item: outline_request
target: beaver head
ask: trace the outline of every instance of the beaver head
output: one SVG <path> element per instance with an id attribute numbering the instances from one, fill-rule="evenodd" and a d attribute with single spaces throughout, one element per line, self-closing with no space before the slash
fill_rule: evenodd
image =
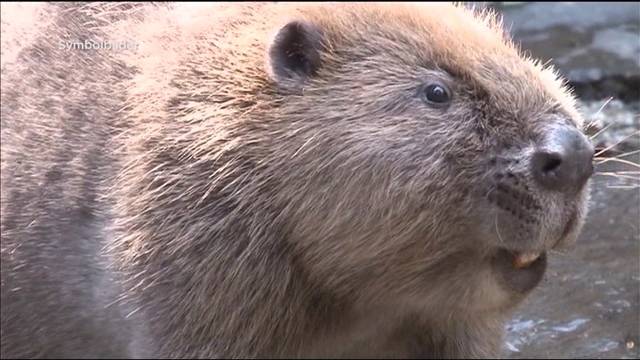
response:
<path id="1" fill-rule="evenodd" d="M 390 5 L 377 7 L 345 6 L 341 12 L 326 8 L 302 10 L 300 18 L 289 21 L 278 30 L 268 50 L 268 70 L 279 101 L 270 121 L 284 121 L 276 143 L 279 168 L 269 172 L 280 179 L 288 213 L 290 237 L 316 278 L 332 288 L 380 297 L 410 295 L 422 300 L 435 290 L 465 306 L 496 306 L 497 297 L 518 298 L 539 283 L 546 266 L 546 251 L 575 240 L 584 220 L 588 194 L 587 182 L 592 172 L 593 148 L 580 130 L 582 121 L 574 106 L 574 100 L 553 71 L 522 55 L 500 30 L 497 21 L 488 14 L 475 15 L 460 7 L 441 17 L 442 5 L 411 7 Z"/>

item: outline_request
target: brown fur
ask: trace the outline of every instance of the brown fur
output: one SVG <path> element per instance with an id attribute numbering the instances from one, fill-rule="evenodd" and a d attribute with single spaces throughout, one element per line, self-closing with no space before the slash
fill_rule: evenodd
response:
<path id="1" fill-rule="evenodd" d="M 531 215 L 537 223 L 523 236 L 482 199 L 490 191 L 491 157 L 525 154 L 554 121 L 582 125 L 573 101 L 553 72 L 522 56 L 503 34 L 494 17 L 449 5 L 403 5 L 393 4 L 260 4 L 161 7 L 153 5 L 45 5 L 56 17 L 33 42 L 21 45 L 16 60 L 2 63 L 2 356 L 144 356 L 189 357 L 319 356 L 483 357 L 499 353 L 503 320 L 524 296 L 500 286 L 487 260 L 497 245 L 548 248 L 560 234 L 558 219 L 567 219 L 566 208 L 576 205 L 578 222 L 564 240 L 571 243 L 583 222 L 585 195 L 562 206 L 550 195 L 533 191 L 530 200 L 546 210 Z M 293 20 L 308 22 L 321 30 L 323 46 L 319 71 L 304 83 L 277 79 L 267 52 L 278 30 Z M 131 39 L 140 46 L 133 51 L 69 51 L 56 48 L 58 38 Z M 439 79 L 449 84 L 455 97 L 448 110 L 429 108 L 414 93 L 425 79 Z M 3 22 L 3 36 L 12 30 Z"/>

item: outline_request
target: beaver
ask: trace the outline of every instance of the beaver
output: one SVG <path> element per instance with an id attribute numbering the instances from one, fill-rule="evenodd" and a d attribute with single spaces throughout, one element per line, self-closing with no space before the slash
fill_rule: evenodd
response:
<path id="1" fill-rule="evenodd" d="M 3 16 L 4 58 L 2 66 L 2 357 L 440 357 L 484 357 L 500 355 L 503 322 L 540 281 L 546 269 L 546 251 L 574 243 L 587 213 L 593 149 L 581 131 L 582 121 L 575 99 L 559 74 L 523 54 L 504 32 L 496 14 L 451 4 L 60 4 L 40 5 L 48 20 L 24 37 L 18 35 L 20 16 Z"/>

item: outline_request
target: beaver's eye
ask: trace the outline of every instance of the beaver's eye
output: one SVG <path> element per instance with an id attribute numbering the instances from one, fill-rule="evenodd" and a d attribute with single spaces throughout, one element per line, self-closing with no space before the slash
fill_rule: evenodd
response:
<path id="1" fill-rule="evenodd" d="M 450 97 L 448 89 L 444 85 L 438 84 L 431 84 L 426 87 L 424 91 L 425 91 L 424 95 L 427 102 L 434 105 L 445 105 L 450 101 Z"/>

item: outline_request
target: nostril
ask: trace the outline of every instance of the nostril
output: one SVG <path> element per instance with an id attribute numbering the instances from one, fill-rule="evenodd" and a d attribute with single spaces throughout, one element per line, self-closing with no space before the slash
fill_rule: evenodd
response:
<path id="1" fill-rule="evenodd" d="M 563 186 L 563 181 L 562 177 L 564 173 L 563 168 L 566 166 L 563 161 L 563 157 L 558 152 L 544 151 L 541 150 L 534 153 L 531 162 L 531 171 L 534 178 L 539 184 L 547 188 L 554 189 L 558 189 Z"/>
<path id="2" fill-rule="evenodd" d="M 561 155 L 557 153 L 540 153 L 540 158 L 542 169 L 540 170 L 544 173 L 549 173 L 555 170 L 560 166 L 562 162 Z"/>

